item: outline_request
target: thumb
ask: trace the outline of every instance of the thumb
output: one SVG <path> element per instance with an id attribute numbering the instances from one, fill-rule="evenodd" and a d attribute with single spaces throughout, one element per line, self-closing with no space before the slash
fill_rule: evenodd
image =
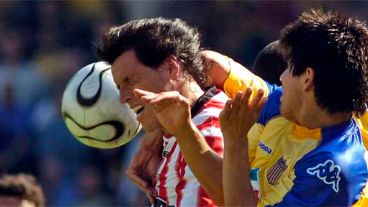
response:
<path id="1" fill-rule="evenodd" d="M 133 92 L 136 97 L 149 96 L 147 95 L 152 95 L 156 94 L 154 93 L 140 89 L 134 89 Z"/>
<path id="2" fill-rule="evenodd" d="M 134 89 L 133 92 L 134 95 L 138 98 L 147 103 L 153 99 L 158 95 L 152 92 L 147 91 L 139 89 Z"/>

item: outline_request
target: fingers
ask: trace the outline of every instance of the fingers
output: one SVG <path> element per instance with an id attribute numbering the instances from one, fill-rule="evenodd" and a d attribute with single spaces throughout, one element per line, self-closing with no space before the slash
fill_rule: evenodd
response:
<path id="1" fill-rule="evenodd" d="M 242 95 L 240 102 L 241 100 L 241 109 L 242 111 L 247 110 L 248 110 L 249 106 L 249 101 L 251 98 L 252 94 L 252 90 L 250 88 L 246 88 L 243 94 Z"/>
<path id="2" fill-rule="evenodd" d="M 251 110 L 256 109 L 260 101 L 263 96 L 263 92 L 264 93 L 262 89 L 259 89 L 249 102 L 248 105 L 249 110 Z"/>
<path id="3" fill-rule="evenodd" d="M 264 91 L 261 89 L 257 90 L 257 92 L 254 96 L 252 93 L 252 89 L 251 88 L 247 88 L 244 92 L 238 92 L 234 99 L 233 100 L 229 100 L 225 105 L 224 109 L 221 113 L 221 117 L 224 119 L 234 119 L 245 116 L 243 115 L 251 111 L 256 112 L 254 113 L 259 114 L 268 98 L 262 96 L 264 96 Z"/>
<path id="4" fill-rule="evenodd" d="M 155 113 L 158 113 L 169 106 L 173 104 L 178 104 L 186 106 L 190 106 L 190 101 L 179 93 L 180 92 L 174 91 L 164 92 L 155 94 L 157 93 L 148 92 L 143 90 L 135 89 L 134 94 L 149 106 L 152 108 Z"/>
<path id="5" fill-rule="evenodd" d="M 125 173 L 128 178 L 134 183 L 145 193 L 151 204 L 155 203 L 154 202 L 155 192 L 153 188 L 153 187 L 150 182 L 148 182 L 139 176 L 135 171 L 127 169 Z"/>
<path id="6" fill-rule="evenodd" d="M 224 126 L 224 123 L 222 123 L 229 119 L 229 116 L 231 112 L 232 105 L 232 101 L 230 98 L 225 104 L 224 109 L 221 111 L 219 115 L 221 126 Z"/>
<path id="7" fill-rule="evenodd" d="M 268 97 L 262 97 L 259 103 L 258 104 L 256 111 L 256 112 L 258 116 L 260 114 L 262 109 L 266 103 L 268 99 Z"/>
<path id="8" fill-rule="evenodd" d="M 138 98 L 145 97 L 152 97 L 156 94 L 148 91 L 147 91 L 139 89 L 134 89 L 133 91 L 134 95 Z"/>

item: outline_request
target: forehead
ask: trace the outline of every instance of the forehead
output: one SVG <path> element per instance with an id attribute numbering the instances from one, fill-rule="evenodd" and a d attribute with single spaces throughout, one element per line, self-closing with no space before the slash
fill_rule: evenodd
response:
<path id="1" fill-rule="evenodd" d="M 132 50 L 130 50 L 123 53 L 113 62 L 112 67 L 112 71 L 113 77 L 115 82 L 120 82 L 129 77 L 136 74 L 138 69 L 142 67 L 142 65 L 138 60 L 135 54 Z"/>

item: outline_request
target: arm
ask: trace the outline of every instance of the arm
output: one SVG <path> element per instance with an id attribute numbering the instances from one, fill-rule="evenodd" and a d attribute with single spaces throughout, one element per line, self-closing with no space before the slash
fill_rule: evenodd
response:
<path id="1" fill-rule="evenodd" d="M 225 82 L 225 81 L 229 75 L 231 66 L 230 67 L 231 61 L 230 63 L 231 59 L 219 53 L 209 50 L 203 50 L 205 51 L 201 51 L 201 55 L 205 63 L 206 67 L 206 72 L 211 79 L 212 82 L 217 88 L 222 89 Z"/>
<path id="2" fill-rule="evenodd" d="M 161 161 L 162 139 L 162 133 L 160 129 L 158 129 L 151 132 L 147 132 L 140 141 L 139 147 L 133 158 L 130 163 L 125 173 L 129 179 L 135 183 L 146 195 L 151 203 L 154 204 L 155 191 L 154 189 L 155 183 L 154 179 L 155 177 Z"/>
<path id="3" fill-rule="evenodd" d="M 223 193 L 222 174 L 222 166 L 223 158 L 218 155 L 208 144 L 205 138 L 192 121 L 188 124 L 188 128 L 184 130 L 184 129 L 175 134 L 176 139 L 180 146 L 181 152 L 186 162 L 190 167 L 195 176 L 204 188 L 208 194 L 217 205 L 224 205 Z"/>
<path id="4" fill-rule="evenodd" d="M 266 82 L 259 77 L 255 75 L 245 67 L 228 57 L 216 52 L 208 50 L 204 50 L 201 54 L 204 60 L 208 66 L 206 72 L 211 79 L 213 84 L 218 88 L 224 90 L 229 97 L 234 98 L 238 91 L 243 91 L 247 88 L 251 88 L 253 92 L 262 89 L 265 97 L 269 95 L 269 90 Z"/>
<path id="5" fill-rule="evenodd" d="M 196 177 L 209 195 L 217 205 L 223 205 L 222 171 L 222 158 L 212 150 L 201 133 L 192 121 L 190 113 L 190 105 L 188 100 L 177 92 L 164 92 L 159 94 L 155 94 L 140 90 L 135 90 L 136 96 L 140 97 L 145 102 L 151 107 L 161 124 L 167 132 L 175 136 L 180 147 L 182 155 Z"/>
<path id="6" fill-rule="evenodd" d="M 251 127 L 255 123 L 266 100 L 263 96 L 263 90 L 258 91 L 255 97 L 251 101 L 250 98 L 252 91 L 248 89 L 243 93 L 239 92 L 234 100 L 229 100 L 220 115 L 220 121 L 221 127 L 224 137 L 224 152 L 223 175 L 224 195 L 225 205 L 234 206 L 257 206 L 257 199 L 253 192 L 250 181 L 250 166 L 248 154 L 248 141 L 246 136 Z"/>

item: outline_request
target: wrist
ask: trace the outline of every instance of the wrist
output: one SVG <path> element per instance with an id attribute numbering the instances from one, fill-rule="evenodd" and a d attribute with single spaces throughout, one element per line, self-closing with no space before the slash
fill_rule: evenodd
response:
<path id="1" fill-rule="evenodd" d="M 181 129 L 174 132 L 176 133 L 172 134 L 178 139 L 181 139 L 189 136 L 195 132 L 196 128 L 195 124 L 190 120 L 191 121 L 189 121 L 184 125 L 180 128 Z"/>
<path id="2" fill-rule="evenodd" d="M 224 147 L 231 148 L 233 150 L 239 150 L 237 149 L 243 150 L 248 147 L 247 135 L 246 137 L 246 135 L 234 137 L 226 136 L 224 134 Z"/>

